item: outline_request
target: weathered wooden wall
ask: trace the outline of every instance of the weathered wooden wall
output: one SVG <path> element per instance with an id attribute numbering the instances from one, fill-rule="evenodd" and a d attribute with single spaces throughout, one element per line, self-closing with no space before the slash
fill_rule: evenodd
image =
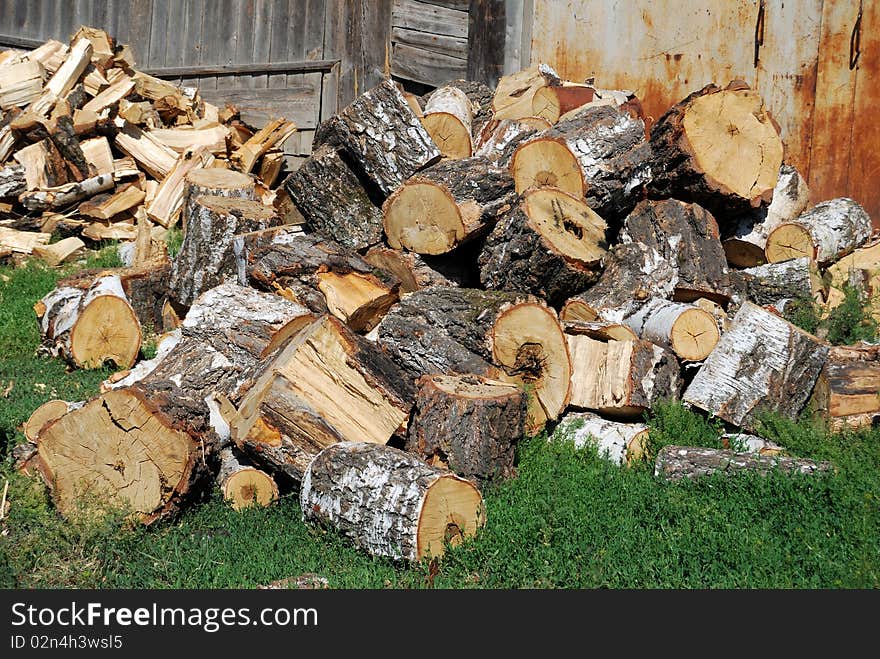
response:
<path id="1" fill-rule="evenodd" d="M 468 46 L 468 24 L 469 0 L 394 0 L 391 21 L 392 28 L 391 39 L 393 50 L 391 60 L 391 72 L 395 77 L 433 86 L 452 79 L 465 77 L 467 68 Z"/>

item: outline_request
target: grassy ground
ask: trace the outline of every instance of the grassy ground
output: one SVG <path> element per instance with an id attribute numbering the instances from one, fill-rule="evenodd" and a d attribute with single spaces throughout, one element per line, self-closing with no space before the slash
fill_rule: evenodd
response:
<path id="1" fill-rule="evenodd" d="M 815 423 L 767 419 L 762 433 L 798 455 L 834 461 L 839 473 L 823 477 L 749 476 L 708 478 L 695 483 L 662 484 L 655 481 L 647 464 L 624 470 L 607 463 L 590 450 L 576 450 L 565 437 L 524 439 L 519 451 L 519 477 L 485 492 L 489 523 L 476 539 L 452 551 L 439 565 L 407 567 L 366 556 L 335 535 L 302 524 L 295 495 L 270 508 L 235 513 L 215 496 L 177 520 L 148 529 L 133 527 L 111 514 L 98 521 L 85 515 L 66 521 L 57 516 L 43 485 L 12 472 L 8 449 L 23 438 L 17 428 L 37 405 L 53 397 L 81 399 L 95 391 L 107 372 L 66 372 L 62 364 L 33 356 L 38 337 L 31 305 L 52 287 L 57 274 L 32 264 L 25 269 L 0 269 L 0 397 L 0 422 L 0 488 L 8 478 L 10 508 L 0 536 L 0 586 L 34 587 L 195 588 L 249 587 L 309 571 L 325 575 L 333 588 L 517 588 L 522 587 L 729 588 L 876 588 L 880 580 L 880 430 L 831 436 Z M 674 404 L 659 407 L 652 418 L 652 452 L 669 443 L 715 446 L 719 426 Z"/>

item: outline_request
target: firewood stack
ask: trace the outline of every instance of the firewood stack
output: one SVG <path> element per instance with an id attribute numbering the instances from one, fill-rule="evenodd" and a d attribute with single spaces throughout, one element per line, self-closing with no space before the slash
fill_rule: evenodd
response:
<path id="1" fill-rule="evenodd" d="M 97 271 L 63 283 L 38 305 L 45 350 L 83 368 L 109 361 L 132 368 L 131 350 L 147 321 L 166 330 L 156 357 L 110 379 L 100 396 L 80 405 L 57 402 L 28 426 L 36 447 L 25 463 L 45 476 L 62 511 L 96 493 L 128 506 L 147 523 L 175 513 L 215 482 L 236 507 L 274 501 L 281 490 L 299 492 L 304 517 L 336 529 L 372 553 L 411 560 L 434 556 L 474 534 L 486 519 L 479 487 L 514 474 L 518 438 L 562 425 L 621 465 L 645 458 L 645 414 L 661 400 L 680 400 L 749 433 L 763 410 L 794 418 L 812 396 L 855 419 L 880 408 L 840 378 L 880 377 L 877 351 L 838 353 L 828 365 L 829 345 L 784 320 L 777 311 L 787 297 L 833 298 L 822 286 L 821 270 L 847 254 L 859 254 L 871 233 L 870 220 L 855 200 L 840 199 L 809 206 L 804 181 L 783 160 L 783 144 L 757 93 L 740 82 L 702 88 L 671 108 L 648 132 L 635 95 L 562 80 L 546 64 L 502 78 L 496 90 L 456 80 L 419 99 L 388 79 L 318 127 L 313 155 L 282 184 L 306 223 L 294 228 L 258 202 L 264 183 L 249 178 L 265 147 L 246 142 L 230 155 L 231 170 L 211 168 L 219 156 L 204 144 L 182 160 L 151 158 L 140 165 L 179 179 L 185 243 L 163 276 Z M 115 146 L 132 151 L 144 141 L 155 147 L 167 134 L 221 129 L 195 114 L 192 129 L 160 129 L 127 122 L 115 134 Z M 194 112 L 194 95 L 163 100 L 164 121 Z M 173 223 L 174 205 L 152 199 L 146 217 L 163 208 L 162 225 Z M 112 65 L 114 85 L 127 79 L 144 80 L 123 63 Z M 735 462 L 767 469 L 773 457 Z M 681 451 L 675 474 L 687 474 L 687 453 Z M 122 100 L 154 114 L 140 96 Z M 698 460 L 691 472 L 708 473 Z"/>

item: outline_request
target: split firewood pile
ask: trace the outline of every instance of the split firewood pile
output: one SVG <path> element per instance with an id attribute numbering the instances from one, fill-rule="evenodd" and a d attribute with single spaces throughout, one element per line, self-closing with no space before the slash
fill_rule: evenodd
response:
<path id="1" fill-rule="evenodd" d="M 63 513 L 99 495 L 126 503 L 146 524 L 173 514 L 216 484 L 236 506 L 271 503 L 282 490 L 298 492 L 304 518 L 338 530 L 374 554 L 414 560 L 439 554 L 486 523 L 481 488 L 490 481 L 516 476 L 515 447 L 521 436 L 558 427 L 622 466 L 644 458 L 648 428 L 640 421 L 661 400 L 678 400 L 728 422 L 730 452 L 669 446 L 657 456 L 656 474 L 669 479 L 746 470 L 815 473 L 832 467 L 789 456 L 754 433 L 763 410 L 794 418 L 809 404 L 839 423 L 869 423 L 879 412 L 880 355 L 876 346 L 837 348 L 789 323 L 782 315 L 790 301 L 807 298 L 831 305 L 839 303 L 827 281 L 872 281 L 877 274 L 870 218 L 852 199 L 810 200 L 804 179 L 784 161 L 783 143 L 757 92 L 740 83 L 704 87 L 674 106 L 649 127 L 634 94 L 561 80 L 545 64 L 502 79 L 496 89 L 456 80 L 419 99 L 386 80 L 318 127 L 313 155 L 282 184 L 305 221 L 303 228 L 280 225 L 277 215 L 203 185 L 182 202 L 183 246 L 169 268 L 87 273 L 63 282 L 37 305 L 44 350 L 80 368 L 112 362 L 126 370 L 105 381 L 102 394 L 86 402 L 52 401 L 36 411 L 25 429 L 32 447 L 20 449 L 23 468 L 43 475 Z M 144 325 L 163 328 L 155 358 L 135 364 Z"/>
<path id="2" fill-rule="evenodd" d="M 52 39 L 33 51 L 0 51 L 0 259 L 33 254 L 54 266 L 78 257 L 86 247 L 107 239 L 135 242 L 142 235 L 141 250 L 129 250 L 128 257 L 148 261 L 146 236 L 161 244 L 165 231 L 177 223 L 185 198 L 193 197 L 192 186 L 200 192 L 247 198 L 272 206 L 275 195 L 271 190 L 283 167 L 282 143 L 297 129 L 293 123 L 278 118 L 256 132 L 241 121 L 234 107 L 219 108 L 200 99 L 197 88 L 180 88 L 137 70 L 131 51 L 97 28 L 84 27 L 72 36 L 69 46 Z M 49 244 L 53 232 L 63 239 Z"/>

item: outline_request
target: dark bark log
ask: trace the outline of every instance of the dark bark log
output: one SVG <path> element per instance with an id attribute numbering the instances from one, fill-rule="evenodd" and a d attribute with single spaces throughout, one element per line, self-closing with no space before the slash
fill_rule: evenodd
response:
<path id="1" fill-rule="evenodd" d="M 811 398 L 810 407 L 816 415 L 824 418 L 832 429 L 836 431 L 873 426 L 880 415 L 880 346 L 861 344 L 863 345 L 832 347 L 827 360 L 820 374 Z"/>
<path id="2" fill-rule="evenodd" d="M 715 474 L 732 475 L 736 473 L 753 472 L 765 475 L 775 470 L 790 474 L 808 475 L 825 472 L 831 472 L 835 469 L 831 463 L 781 456 L 764 456 L 751 453 L 737 453 L 727 450 L 696 447 L 670 446 L 663 447 L 658 454 L 655 465 L 655 475 L 669 481 L 677 481 L 687 477 L 691 479 Z"/>
<path id="3" fill-rule="evenodd" d="M 0 197 L 16 197 L 26 189 L 25 168 L 17 164 L 10 164 L 0 170 Z"/>
<path id="4" fill-rule="evenodd" d="M 731 271 L 731 278 L 734 288 L 742 298 L 760 305 L 771 305 L 784 298 L 797 299 L 812 299 L 816 288 L 818 274 L 813 271 L 810 260 L 805 257 L 778 263 L 773 263 L 738 271 Z"/>
<path id="5" fill-rule="evenodd" d="M 210 167 L 201 167 L 187 173 L 185 178 L 183 204 L 181 215 L 184 231 L 186 230 L 190 217 L 195 211 L 197 199 L 202 196 L 221 197 L 235 199 L 256 200 L 256 187 L 254 178 L 246 174 L 233 170 Z"/>

